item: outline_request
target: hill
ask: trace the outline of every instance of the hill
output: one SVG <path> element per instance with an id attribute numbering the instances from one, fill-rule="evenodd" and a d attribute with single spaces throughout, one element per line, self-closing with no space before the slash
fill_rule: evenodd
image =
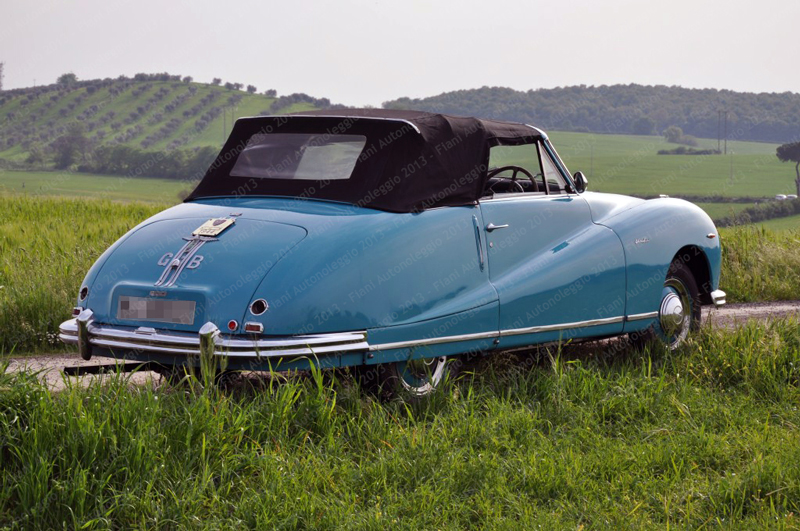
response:
<path id="1" fill-rule="evenodd" d="M 659 134 L 670 126 L 679 126 L 686 134 L 707 138 L 718 138 L 718 133 L 724 134 L 724 123 L 718 111 L 728 112 L 728 139 L 782 143 L 797 140 L 800 135 L 800 93 L 744 93 L 712 89 L 690 89 L 673 86 L 645 86 L 632 84 L 607 86 L 577 86 L 521 91 L 500 87 L 487 87 L 449 92 L 420 99 L 402 98 L 383 103 L 385 108 L 416 109 L 532 123 L 546 129 L 619 134 Z"/>
<path id="2" fill-rule="evenodd" d="M 163 74 L 138 74 L 132 78 L 122 76 L 116 79 L 78 81 L 66 75 L 61 83 L 0 92 L 0 160 L 7 168 L 23 164 L 44 166 L 58 158 L 65 138 L 79 134 L 81 138 L 76 146 L 73 163 L 91 165 L 91 155 L 99 148 L 123 147 L 142 152 L 159 152 L 175 150 L 194 152 L 203 147 L 218 149 L 226 137 L 235 118 L 261 114 L 276 114 L 331 106 L 330 101 L 299 94 L 278 97 L 273 89 L 259 94 L 253 86 L 244 91 L 241 84 L 206 84 L 193 82 L 192 78 Z"/>

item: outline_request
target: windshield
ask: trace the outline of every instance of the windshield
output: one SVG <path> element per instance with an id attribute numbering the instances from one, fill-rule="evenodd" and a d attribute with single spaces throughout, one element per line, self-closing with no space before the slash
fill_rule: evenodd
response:
<path id="1" fill-rule="evenodd" d="M 250 137 L 245 148 L 238 157 L 230 175 L 236 177 L 244 177 L 264 179 L 302 180 L 313 180 L 320 181 L 349 179 L 366 142 L 366 137 L 362 135 L 293 134 L 256 134 Z"/>

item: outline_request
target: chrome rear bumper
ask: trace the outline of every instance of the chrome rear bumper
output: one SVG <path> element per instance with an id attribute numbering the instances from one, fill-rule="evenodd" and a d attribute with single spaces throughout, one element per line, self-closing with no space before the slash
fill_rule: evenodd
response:
<path id="1" fill-rule="evenodd" d="M 88 360 L 94 347 L 121 352 L 131 351 L 160 354 L 188 356 L 199 356 L 201 352 L 201 343 L 204 339 L 213 341 L 215 354 L 220 356 L 247 358 L 297 357 L 360 351 L 368 352 L 367 332 L 351 332 L 295 336 L 245 339 L 223 336 L 213 323 L 206 323 L 197 334 L 181 332 L 168 332 L 142 327 L 111 327 L 94 323 L 91 310 L 85 310 L 76 318 L 62 323 L 59 328 L 59 339 L 68 344 L 77 344 L 82 357 Z"/>
<path id="2" fill-rule="evenodd" d="M 715 306 L 721 306 L 726 304 L 726 293 L 721 290 L 716 290 L 711 292 L 710 296 L 712 301 Z"/>

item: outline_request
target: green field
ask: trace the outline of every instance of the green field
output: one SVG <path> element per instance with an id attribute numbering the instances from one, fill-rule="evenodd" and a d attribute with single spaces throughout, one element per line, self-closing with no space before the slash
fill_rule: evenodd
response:
<path id="1" fill-rule="evenodd" d="M 774 231 L 783 231 L 800 229 L 800 215 L 797 215 L 780 218 L 778 218 L 758 223 L 758 226 Z"/>
<path id="2" fill-rule="evenodd" d="M 587 133 L 556 132 L 550 134 L 554 144 L 571 171 L 583 171 L 589 179 L 589 189 L 598 191 L 651 196 L 660 194 L 690 196 L 737 196 L 770 197 L 780 193 L 787 194 L 795 193 L 793 167 L 779 161 L 775 155 L 776 144 L 728 141 L 729 155 L 697 156 L 657 155 L 657 151 L 675 146 L 656 136 L 603 135 Z M 716 147 L 716 140 L 700 139 L 701 147 Z"/>
<path id="3" fill-rule="evenodd" d="M 179 194 L 189 191 L 193 188 L 192 184 L 174 180 L 147 178 L 128 178 L 120 176 L 107 176 L 70 172 L 0 171 L 0 195 L 14 195 L 90 198 L 106 199 L 114 201 L 140 201 L 164 203 L 176 203 L 180 201 Z"/>
<path id="4" fill-rule="evenodd" d="M 696 205 L 700 207 L 713 219 L 718 219 L 740 213 L 746 209 L 751 208 L 755 205 L 751 203 L 711 203 L 697 202 Z"/>

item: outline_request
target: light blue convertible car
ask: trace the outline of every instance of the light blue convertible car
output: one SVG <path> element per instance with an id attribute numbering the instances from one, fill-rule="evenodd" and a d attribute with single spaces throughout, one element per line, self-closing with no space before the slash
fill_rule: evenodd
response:
<path id="1" fill-rule="evenodd" d="M 543 131 L 529 125 L 410 111 L 341 110 L 239 119 L 215 162 L 186 201 L 139 224 L 108 249 L 91 268 L 81 286 L 73 318 L 60 326 L 60 339 L 78 346 L 83 357 L 100 356 L 150 362 L 162 372 L 196 366 L 209 355 L 228 369 L 277 370 L 310 367 L 373 367 L 383 382 L 415 396 L 432 392 L 447 370 L 447 357 L 512 349 L 529 345 L 631 334 L 657 338 L 676 348 L 699 322 L 701 304 L 725 304 L 725 293 L 719 290 L 720 248 L 715 225 L 701 209 L 677 198 L 643 199 L 586 191 L 588 181 L 580 171 L 572 176 Z"/>

